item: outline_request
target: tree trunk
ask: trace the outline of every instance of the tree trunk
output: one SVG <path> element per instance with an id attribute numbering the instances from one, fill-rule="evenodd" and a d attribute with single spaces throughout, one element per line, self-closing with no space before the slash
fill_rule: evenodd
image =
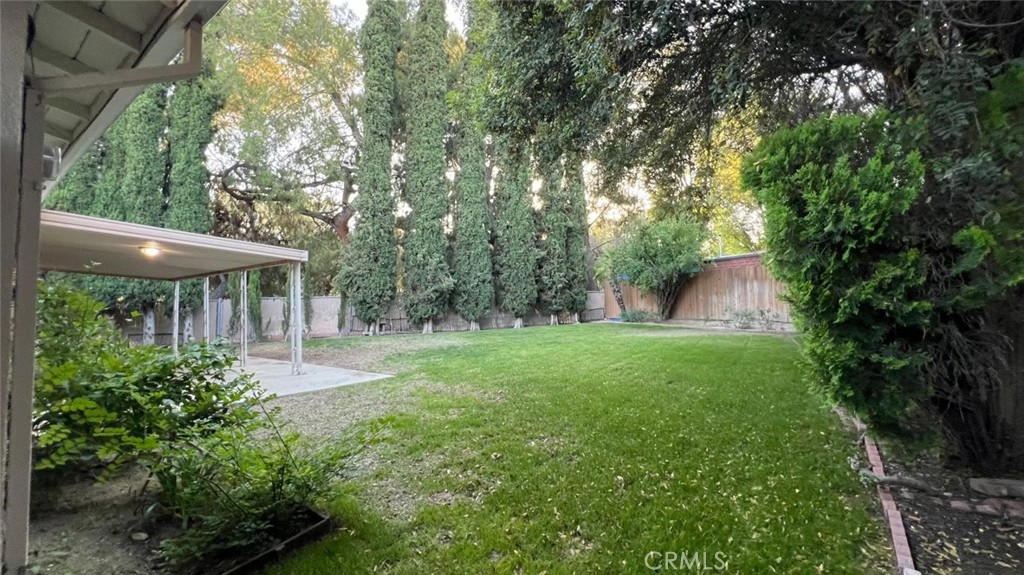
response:
<path id="1" fill-rule="evenodd" d="M 469 331 L 473 332 L 474 331 L 479 331 L 480 327 L 478 322 L 474 320 L 469 322 Z"/>
<path id="2" fill-rule="evenodd" d="M 989 452 L 991 461 L 987 466 L 993 471 L 1019 473 L 1024 470 L 1024 306 L 1018 300 L 990 303 L 988 313 L 988 326 L 1006 337 L 1009 347 L 1004 356 L 1007 361 L 993 364 L 998 373 L 999 384 L 992 390 L 981 408 L 986 411 L 986 420 L 991 438 L 997 446 Z"/>
<path id="3" fill-rule="evenodd" d="M 190 343 L 194 341 L 193 310 L 189 310 L 184 313 L 183 330 L 183 343 Z"/>
<path id="4" fill-rule="evenodd" d="M 572 323 L 574 324 L 578 324 L 580 323 L 579 314 L 580 313 L 576 312 L 572 314 Z"/>
<path id="5" fill-rule="evenodd" d="M 143 322 L 142 345 L 153 345 L 155 342 L 155 310 L 152 308 L 148 308 L 144 311 L 143 318 Z"/>
<path id="6" fill-rule="evenodd" d="M 521 317 L 517 317 L 514 322 L 513 329 L 521 329 L 523 326 L 523 321 Z"/>
<path id="7" fill-rule="evenodd" d="M 608 283 L 610 283 L 611 289 L 617 305 L 620 311 L 620 317 L 627 311 L 625 305 L 620 282 L 617 280 L 612 280 Z"/>
<path id="8" fill-rule="evenodd" d="M 429 319 L 423 324 L 422 333 L 425 334 L 434 334 L 433 319 Z"/>
<path id="9" fill-rule="evenodd" d="M 550 317 L 550 325 L 555 326 L 553 325 L 558 325 L 558 315 L 556 314 L 551 314 Z"/>

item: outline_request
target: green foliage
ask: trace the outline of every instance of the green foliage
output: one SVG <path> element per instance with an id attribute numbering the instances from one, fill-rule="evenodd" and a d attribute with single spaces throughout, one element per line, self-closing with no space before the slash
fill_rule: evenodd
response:
<path id="1" fill-rule="evenodd" d="M 218 560 L 232 561 L 248 553 L 260 552 L 293 535 L 313 518 L 306 510 L 322 501 L 329 492 L 350 455 L 352 440 L 339 440 L 316 450 L 300 442 L 297 435 L 282 435 L 274 423 L 272 413 L 239 427 L 225 427 L 210 435 L 186 435 L 169 445 L 153 469 L 161 487 L 160 500 L 163 510 L 180 520 L 184 529 L 182 534 L 162 541 L 159 553 L 161 558 L 177 570 Z"/>
<path id="2" fill-rule="evenodd" d="M 295 437 L 283 435 L 262 403 L 262 392 L 249 374 L 229 371 L 235 361 L 229 349 L 200 344 L 182 347 L 177 355 L 153 346 L 132 347 L 103 313 L 103 304 L 61 283 L 40 283 L 35 403 L 36 469 L 69 472 L 99 469 L 102 480 L 128 462 L 139 462 L 160 484 L 159 506 L 149 508 L 180 519 L 183 533 L 162 543 L 160 554 L 178 572 L 191 572 L 202 560 L 234 560 L 243 551 L 260 551 L 282 540 L 309 519 L 306 509 L 327 494 L 356 443 L 349 440 L 334 442 L 331 447 L 315 449 L 300 444 Z"/>
<path id="3" fill-rule="evenodd" d="M 730 317 L 729 321 L 737 328 L 742 329 L 749 329 L 753 328 L 758 316 L 757 310 L 749 308 L 744 308 L 740 309 L 729 311 Z"/>
<path id="4" fill-rule="evenodd" d="M 486 179 L 483 137 L 473 124 L 469 124 L 459 147 L 460 168 L 456 180 L 457 210 L 455 216 L 455 243 L 453 247 L 453 269 L 455 282 L 454 303 L 455 310 L 466 320 L 475 321 L 490 311 L 494 298 L 494 282 L 491 257 L 490 234 L 488 212 L 488 183 Z"/>
<path id="5" fill-rule="evenodd" d="M 586 304 L 588 281 L 586 250 L 586 240 L 588 232 L 587 219 L 587 205 L 583 175 L 582 159 L 578 156 L 567 157 L 565 199 L 566 237 L 566 288 L 561 297 L 564 309 L 571 313 L 578 313 L 586 310 Z"/>
<path id="6" fill-rule="evenodd" d="M 1024 83 L 1019 68 L 990 67 L 978 55 L 956 51 L 940 64 L 921 55 L 917 43 L 928 41 L 910 30 L 904 33 L 903 59 L 922 59 L 913 92 L 918 106 L 901 118 L 879 113 L 872 117 L 822 120 L 783 132 L 764 143 L 745 170 L 745 179 L 767 206 L 772 269 L 789 285 L 788 291 L 807 336 L 807 355 L 813 375 L 833 399 L 852 407 L 881 428 L 916 434 L 941 429 L 958 455 L 981 470 L 1019 469 L 1024 463 L 1024 434 L 1015 408 L 1023 383 L 1017 365 L 1024 313 L 1021 284 L 1024 273 L 1024 206 L 1018 192 L 1024 179 L 1019 158 L 1024 147 L 1023 110 L 1017 93 Z"/>
<path id="7" fill-rule="evenodd" d="M 885 430 L 898 428 L 927 390 L 920 385 L 920 367 L 929 359 L 920 351 L 902 344 L 915 333 L 931 328 L 933 303 L 921 296 L 927 261 L 919 250 L 907 245 L 899 226 L 920 194 L 925 173 L 919 153 L 901 141 L 902 126 L 883 112 L 868 118 L 850 116 L 819 120 L 777 133 L 762 143 L 744 166 L 744 181 L 765 205 L 770 270 L 787 285 L 787 296 L 804 336 L 804 350 L 810 366 L 810 381 L 822 388 L 831 399 L 850 408 Z"/>
<path id="8" fill-rule="evenodd" d="M 139 460 L 151 463 L 159 458 L 166 442 L 184 433 L 203 435 L 220 428 L 241 425 L 254 417 L 250 410 L 255 383 L 247 376 L 229 373 L 233 359 L 227 350 L 200 344 L 180 348 L 178 356 L 153 346 L 131 346 L 108 318 L 102 315 L 103 304 L 64 284 L 40 282 L 39 291 L 34 427 L 36 436 L 35 469 L 63 472 L 99 468 L 104 478 L 127 462 Z"/>
<path id="9" fill-rule="evenodd" d="M 359 168 L 359 195 L 354 204 L 361 218 L 354 231 L 342 265 L 339 283 L 355 310 L 356 317 L 371 325 L 386 314 L 396 290 L 397 246 L 395 236 L 395 204 L 392 192 L 391 167 L 395 93 L 395 63 L 400 25 L 394 0 L 371 0 L 360 37 L 365 73 L 364 85 L 363 134 Z"/>
<path id="10" fill-rule="evenodd" d="M 110 152 L 106 138 L 99 138 L 94 145 L 89 147 L 75 163 L 73 167 L 50 194 L 43 199 L 43 207 L 78 214 L 87 214 L 92 213 L 98 200 L 96 196 L 104 164 L 105 154 Z"/>
<path id="11" fill-rule="evenodd" d="M 605 275 L 629 282 L 642 292 L 652 294 L 656 297 L 661 318 L 667 318 L 680 290 L 687 280 L 700 271 L 703 265 L 702 247 L 707 238 L 706 227 L 688 215 L 681 215 L 674 218 L 657 221 L 641 220 L 629 227 L 621 237 L 603 252 L 599 266 L 604 270 Z"/>
<path id="12" fill-rule="evenodd" d="M 248 329 L 251 340 L 259 341 L 262 337 L 262 294 L 260 284 L 261 270 L 248 270 L 247 284 L 248 290 L 247 298 L 248 306 Z M 228 274 L 228 297 L 232 303 L 232 313 L 229 323 L 229 328 L 233 333 L 240 329 L 241 297 L 241 272 Z"/>
<path id="13" fill-rule="evenodd" d="M 213 116 L 222 106 L 222 99 L 210 84 L 209 72 L 207 70 L 201 77 L 176 84 L 167 108 L 168 128 L 169 162 L 167 199 L 168 203 L 165 219 L 165 227 L 196 233 L 209 233 L 211 228 L 209 173 L 206 166 L 205 152 L 214 135 Z M 181 309 L 187 313 L 202 303 L 202 283 L 199 279 L 182 282 L 180 293 Z"/>
<path id="14" fill-rule="evenodd" d="M 404 275 L 403 279 L 406 313 L 412 323 L 421 324 L 442 316 L 448 310 L 448 298 L 454 285 L 447 263 L 447 241 L 443 227 L 447 211 L 446 153 L 444 143 L 447 119 L 445 102 L 447 62 L 444 46 L 447 27 L 444 0 L 422 0 L 414 22 L 412 41 L 409 48 L 410 82 L 408 129 L 408 141 L 404 164 L 408 200 L 411 206 L 407 236 L 404 242 Z"/>
<path id="15" fill-rule="evenodd" d="M 125 161 L 118 196 L 126 205 L 126 221 L 153 226 L 162 227 L 167 206 L 166 189 L 166 172 L 168 164 L 168 156 L 166 139 L 167 119 L 165 112 L 167 104 L 167 85 L 153 85 L 146 88 L 126 111 L 122 119 L 125 123 Z M 170 282 L 147 280 L 134 280 L 127 283 L 123 303 L 128 309 L 147 310 L 173 298 Z"/>
<path id="16" fill-rule="evenodd" d="M 539 220 L 537 243 L 538 252 L 537 267 L 538 306 L 544 313 L 555 314 L 566 310 L 566 299 L 565 295 L 569 288 L 568 232 L 569 224 L 566 197 L 563 184 L 564 173 L 560 151 L 553 141 L 547 140 L 537 147 L 537 160 L 543 181 L 538 195 L 542 203 Z"/>
<path id="17" fill-rule="evenodd" d="M 656 313 L 643 310 L 637 310 L 632 310 L 622 311 L 620 319 L 624 322 L 634 323 L 655 322 L 659 321 L 662 318 Z"/>
<path id="18" fill-rule="evenodd" d="M 524 149 L 513 150 L 507 140 L 501 139 L 498 145 L 500 162 L 495 194 L 496 228 L 494 263 L 496 290 L 500 308 L 518 318 L 523 318 L 535 304 L 537 299 L 537 285 L 534 271 L 537 259 L 537 252 L 534 242 L 534 221 L 531 200 L 531 173 L 528 156 Z"/>
<path id="19" fill-rule="evenodd" d="M 586 306 L 587 277 L 585 244 L 587 231 L 586 204 L 582 174 L 582 160 L 576 153 L 562 154 L 558 143 L 551 139 L 546 139 L 538 147 L 538 162 L 543 174 L 543 185 L 539 193 L 542 204 L 539 224 L 537 278 L 539 306 L 549 315 L 561 312 L 576 313 L 584 310 Z"/>

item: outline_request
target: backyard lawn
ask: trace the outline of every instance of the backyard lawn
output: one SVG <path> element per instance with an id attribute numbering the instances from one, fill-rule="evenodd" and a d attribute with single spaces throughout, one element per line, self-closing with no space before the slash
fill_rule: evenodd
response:
<path id="1" fill-rule="evenodd" d="M 785 336 L 734 334 L 710 335 L 679 329 L 610 324 L 589 324 L 466 333 L 309 341 L 306 357 L 312 362 L 395 373 L 394 378 L 277 400 L 283 414 L 301 433 L 327 441 L 352 427 L 377 433 L 377 438 L 353 464 L 353 477 L 328 506 L 341 530 L 269 570 L 270 574 L 377 573 L 644 573 L 660 565 L 662 572 L 723 569 L 727 573 L 887 573 L 892 569 L 873 490 L 862 485 L 849 461 L 860 453 L 853 438 L 799 378 L 797 343 Z M 271 356 L 287 352 L 282 344 L 260 344 L 254 354 Z"/>

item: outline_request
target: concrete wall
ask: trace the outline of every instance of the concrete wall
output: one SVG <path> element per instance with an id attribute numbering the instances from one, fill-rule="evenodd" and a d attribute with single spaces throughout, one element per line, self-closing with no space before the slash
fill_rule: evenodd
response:
<path id="1" fill-rule="evenodd" d="M 337 296 L 315 296 L 310 298 L 312 313 L 305 323 L 305 336 L 316 338 L 358 334 L 363 332 L 365 325 L 353 316 L 351 309 L 347 309 L 342 323 L 338 322 L 342 299 Z M 262 338 L 268 340 L 283 340 L 289 335 L 284 313 L 287 297 L 264 297 L 261 302 L 262 326 Z M 231 299 L 211 300 L 210 318 L 211 334 L 213 338 L 228 337 L 232 307 Z M 382 322 L 383 332 L 410 333 L 419 331 L 419 326 L 411 326 L 405 316 L 401 302 L 396 302 Z M 587 294 L 587 309 L 580 317 L 581 321 L 595 321 L 604 319 L 604 294 L 598 290 Z M 481 329 L 511 328 L 516 318 L 501 312 L 495 308 L 480 320 Z M 161 345 L 171 345 L 173 329 L 171 318 L 158 314 L 156 325 L 156 344 Z M 442 320 L 435 323 L 435 331 L 468 331 L 469 324 L 452 311 Z M 140 342 L 142 335 L 141 317 L 124 323 L 122 327 L 131 341 Z M 524 318 L 524 325 L 548 325 L 550 316 L 533 313 Z M 203 332 L 203 314 L 201 310 L 192 312 L 195 338 L 201 339 Z M 571 321 L 567 314 L 558 319 L 563 323 Z M 183 321 L 178 329 L 183 331 Z"/>
<path id="2" fill-rule="evenodd" d="M 212 300 L 209 316 L 211 337 L 215 339 L 219 337 L 227 337 L 229 330 L 229 325 L 231 314 L 231 300 Z M 155 344 L 160 345 L 170 346 L 172 342 L 173 323 L 169 314 L 158 313 L 156 319 L 156 326 Z M 132 342 L 141 342 L 142 336 L 142 316 L 120 322 L 123 331 Z M 204 327 L 202 310 L 193 310 L 191 314 L 193 321 L 193 335 L 196 340 L 202 339 Z M 179 323 L 179 338 L 183 341 L 185 324 L 184 319 Z"/>

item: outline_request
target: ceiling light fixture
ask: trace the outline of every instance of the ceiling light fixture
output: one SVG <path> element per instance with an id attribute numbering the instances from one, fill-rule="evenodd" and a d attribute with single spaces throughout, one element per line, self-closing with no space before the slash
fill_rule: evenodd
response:
<path id="1" fill-rule="evenodd" d="M 144 256 L 151 258 L 155 257 L 161 253 L 161 249 L 157 247 L 153 246 L 140 246 L 139 249 Z"/>

